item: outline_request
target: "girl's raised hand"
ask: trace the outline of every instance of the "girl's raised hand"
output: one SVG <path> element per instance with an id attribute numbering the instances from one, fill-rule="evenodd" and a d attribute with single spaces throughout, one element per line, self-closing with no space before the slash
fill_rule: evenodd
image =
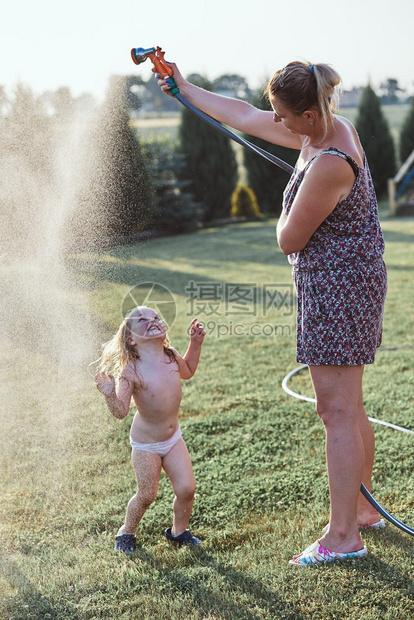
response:
<path id="1" fill-rule="evenodd" d="M 104 372 L 97 372 L 95 375 L 95 382 L 98 390 L 105 396 L 110 396 L 116 393 L 116 389 L 115 378 L 110 374 L 108 375 Z"/>
<path id="2" fill-rule="evenodd" d="M 194 318 L 191 323 L 190 326 L 190 337 L 191 341 L 195 342 L 202 343 L 206 334 L 206 332 L 202 323 L 197 320 L 197 318 Z"/>

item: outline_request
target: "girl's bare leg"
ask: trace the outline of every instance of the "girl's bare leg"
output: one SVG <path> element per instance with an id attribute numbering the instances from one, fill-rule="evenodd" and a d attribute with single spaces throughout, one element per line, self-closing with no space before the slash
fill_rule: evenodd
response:
<path id="1" fill-rule="evenodd" d="M 130 500 L 127 507 L 125 522 L 119 530 L 117 535 L 128 534 L 135 535 L 138 526 L 146 510 L 155 499 L 158 491 L 158 486 L 161 472 L 162 460 L 159 455 L 146 451 L 132 450 L 132 461 L 137 482 L 137 492 Z"/>
<path id="2" fill-rule="evenodd" d="M 172 536 L 179 536 L 187 529 L 194 501 L 195 485 L 193 470 L 190 456 L 184 441 L 182 437 L 163 459 L 163 467 L 172 484 L 175 496 L 173 503 L 173 525 L 171 531 Z"/>
<path id="3" fill-rule="evenodd" d="M 333 552 L 347 553 L 362 549 L 364 545 L 359 533 L 357 521 L 357 507 L 365 460 L 365 450 L 359 422 L 359 407 L 363 370 L 363 366 L 309 366 L 316 397 L 316 405 L 318 414 L 324 423 L 326 436 L 326 452 L 331 508 L 329 529 L 320 541 L 325 548 Z"/>

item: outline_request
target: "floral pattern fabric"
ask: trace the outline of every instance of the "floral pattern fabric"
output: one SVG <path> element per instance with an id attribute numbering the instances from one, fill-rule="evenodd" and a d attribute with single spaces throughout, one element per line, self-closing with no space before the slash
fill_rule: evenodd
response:
<path id="1" fill-rule="evenodd" d="M 317 157 L 328 155 L 339 156 L 347 160 L 352 167 L 356 177 L 351 193 L 340 202 L 314 233 L 304 249 L 289 256 L 298 298 L 297 327 L 297 362 L 313 365 L 356 365 L 373 363 L 376 349 L 381 345 L 383 312 L 387 285 L 387 275 L 383 259 L 384 241 L 379 222 L 376 196 L 367 162 L 362 169 L 351 157 L 331 147 L 315 156 L 302 171 L 293 173 L 284 193 L 283 210 L 288 214 L 307 169 Z"/>

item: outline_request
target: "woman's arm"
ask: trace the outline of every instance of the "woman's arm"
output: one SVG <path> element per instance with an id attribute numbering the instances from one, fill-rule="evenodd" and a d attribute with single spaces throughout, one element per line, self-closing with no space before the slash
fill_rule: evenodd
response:
<path id="1" fill-rule="evenodd" d="M 355 180 L 354 172 L 349 164 L 341 158 L 325 155 L 314 161 L 306 172 L 288 215 L 283 213 L 279 220 L 277 227 L 277 238 L 279 246 L 283 253 L 287 255 L 304 249 L 313 234 L 334 209 L 336 205 L 348 195 L 351 190 Z"/>
<path id="2" fill-rule="evenodd" d="M 274 112 L 261 110 L 244 101 L 216 94 L 196 86 L 186 81 L 181 74 L 175 64 L 170 63 L 174 71 L 173 78 L 182 95 L 196 107 L 220 122 L 250 135 L 261 138 L 269 142 L 296 149 L 301 149 L 301 139 L 299 135 L 291 133 L 282 123 L 274 123 Z M 166 80 L 160 79 L 158 82 L 163 91 L 168 94 L 170 88 Z"/>

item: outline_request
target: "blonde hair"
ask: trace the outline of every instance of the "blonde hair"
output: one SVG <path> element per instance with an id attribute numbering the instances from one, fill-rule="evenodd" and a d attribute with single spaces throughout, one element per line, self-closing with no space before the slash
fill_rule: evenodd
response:
<path id="1" fill-rule="evenodd" d="M 131 320 L 134 314 L 148 308 L 143 306 L 137 306 L 130 311 L 125 317 L 118 330 L 111 340 L 102 345 L 103 351 L 101 356 L 98 361 L 98 371 L 113 374 L 118 380 L 124 369 L 129 363 L 140 359 L 136 345 L 131 345 L 130 341 L 132 333 L 131 326 Z M 170 360 L 170 363 L 176 361 L 175 353 L 171 346 L 167 334 L 163 342 L 164 351 Z"/>
<path id="2" fill-rule="evenodd" d="M 339 87 L 341 79 L 338 73 L 330 65 L 321 63 L 317 64 L 312 64 L 308 62 L 295 61 L 288 64 L 280 70 L 276 71 L 266 86 L 265 94 L 269 100 L 275 96 L 287 107 L 295 113 L 299 115 L 308 110 L 317 108 L 322 117 L 323 123 L 327 129 L 330 112 L 337 112 L 339 100 Z"/>

